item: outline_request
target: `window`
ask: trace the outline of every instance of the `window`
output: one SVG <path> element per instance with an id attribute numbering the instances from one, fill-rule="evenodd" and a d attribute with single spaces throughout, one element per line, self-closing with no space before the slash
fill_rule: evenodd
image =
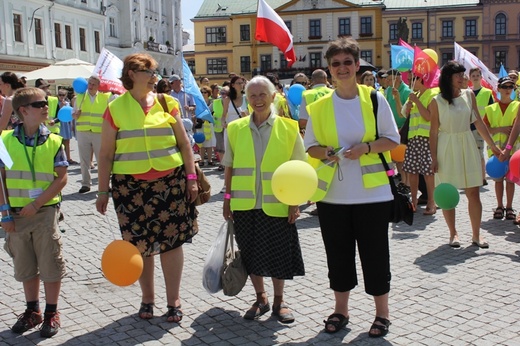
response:
<path id="1" fill-rule="evenodd" d="M 339 28 L 338 35 L 342 36 L 343 35 L 351 35 L 350 18 L 339 18 Z"/>
<path id="2" fill-rule="evenodd" d="M 321 56 L 323 55 L 319 52 L 311 52 L 310 54 L 309 52 L 310 62 L 310 67 L 313 68 L 321 68 L 322 66 L 322 61 Z"/>
<path id="3" fill-rule="evenodd" d="M 250 25 L 240 25 L 240 41 L 250 41 Z"/>
<path id="4" fill-rule="evenodd" d="M 189 60 L 188 59 L 187 64 L 189 68 L 193 74 L 196 74 L 195 64 L 195 60 Z M 164 74 L 166 75 L 166 71 Z M 172 73 L 173 75 L 173 70 Z"/>
<path id="5" fill-rule="evenodd" d="M 225 43 L 226 41 L 226 27 L 208 27 L 210 28 L 206 28 L 206 43 Z"/>
<path id="6" fill-rule="evenodd" d="M 61 31 L 61 25 L 58 23 L 54 23 L 55 39 L 55 46 L 58 48 L 62 48 Z"/>
<path id="7" fill-rule="evenodd" d="M 100 32 L 98 31 L 94 31 L 95 51 L 96 53 L 100 53 L 101 49 L 100 48 Z"/>
<path id="8" fill-rule="evenodd" d="M 251 63 L 250 56 L 241 56 L 240 59 L 240 71 L 244 73 L 245 72 L 251 72 Z"/>
<path id="9" fill-rule="evenodd" d="M 448 61 L 453 60 L 453 53 L 449 52 L 450 53 L 443 52 L 442 55 L 442 59 L 441 66 L 447 63 Z"/>
<path id="10" fill-rule="evenodd" d="M 288 69 L 288 61 L 286 59 L 284 54 L 280 54 L 280 69 Z"/>
<path id="11" fill-rule="evenodd" d="M 309 22 L 309 37 L 310 39 L 315 38 L 321 38 L 321 20 L 319 19 L 310 19 Z"/>
<path id="12" fill-rule="evenodd" d="M 263 71 L 267 71 L 272 69 L 272 59 L 270 54 L 266 54 L 268 55 L 260 55 L 260 69 Z"/>
<path id="13" fill-rule="evenodd" d="M 79 32 L 80 48 L 81 51 L 86 51 L 86 38 L 85 29 L 83 28 L 79 28 Z"/>
<path id="14" fill-rule="evenodd" d="M 503 14 L 498 14 L 495 18 L 495 35 L 506 35 L 506 16 Z"/>
<path id="15" fill-rule="evenodd" d="M 498 50 L 496 51 L 495 52 L 495 63 L 494 63 L 496 71 L 499 71 L 501 65 L 507 66 L 506 65 L 507 52 L 504 50 Z"/>
<path id="16" fill-rule="evenodd" d="M 472 19 L 470 20 L 466 20 L 465 23 L 465 36 L 470 37 L 476 37 L 477 35 L 477 23 L 476 19 Z"/>
<path id="17" fill-rule="evenodd" d="M 207 59 L 207 73 L 210 74 L 226 74 L 228 73 L 227 66 L 227 58 L 214 58 L 210 59 Z"/>
<path id="18" fill-rule="evenodd" d="M 72 37 L 71 26 L 67 25 L 65 25 L 65 35 L 66 45 L 66 49 L 72 49 Z"/>
<path id="19" fill-rule="evenodd" d="M 13 22 L 14 38 L 16 42 L 22 42 L 22 26 L 21 15 L 19 14 L 13 14 Z"/>
<path id="20" fill-rule="evenodd" d="M 86 4 L 87 2 L 87 0 L 81 0 L 81 2 Z"/>
<path id="21" fill-rule="evenodd" d="M 285 23 L 290 33 L 291 32 L 292 34 L 292 22 L 290 21 L 285 21 Z"/>
<path id="22" fill-rule="evenodd" d="M 368 63 L 372 64 L 373 62 L 372 54 L 372 50 L 361 50 L 360 53 L 360 57 Z"/>
<path id="23" fill-rule="evenodd" d="M 445 38 L 452 38 L 453 36 L 453 21 L 449 20 L 444 20 L 446 21 L 442 21 L 442 37 Z"/>
<path id="24" fill-rule="evenodd" d="M 372 34 L 372 17 L 361 17 L 360 20 L 360 35 L 371 36 Z"/>
<path id="25" fill-rule="evenodd" d="M 422 40 L 423 38 L 423 30 L 422 23 L 412 23 L 412 40 Z"/>
<path id="26" fill-rule="evenodd" d="M 116 24 L 115 18 L 113 17 L 109 17 L 109 37 L 117 37 Z"/>
<path id="27" fill-rule="evenodd" d="M 41 45 L 43 44 L 42 37 L 42 26 L 41 19 L 37 18 L 34 19 L 35 33 L 35 42 L 37 45 Z"/>
<path id="28" fill-rule="evenodd" d="M 399 37 L 398 34 L 398 28 L 397 24 L 394 23 L 389 25 L 389 39 L 393 41 L 397 41 Z"/>

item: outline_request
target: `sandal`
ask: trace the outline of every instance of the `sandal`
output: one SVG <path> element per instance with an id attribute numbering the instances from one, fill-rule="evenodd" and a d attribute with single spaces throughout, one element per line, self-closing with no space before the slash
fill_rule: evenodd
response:
<path id="1" fill-rule="evenodd" d="M 333 313 L 335 314 L 330 315 L 327 320 L 324 320 L 325 326 L 325 332 L 330 333 L 335 333 L 337 332 L 347 325 L 349 321 L 349 316 L 345 317 L 344 315 L 337 313 Z M 327 327 L 333 327 L 334 329 L 332 330 Z M 339 319 L 337 320 L 333 320 L 334 318 Z"/>
<path id="2" fill-rule="evenodd" d="M 505 209 L 506 213 L 505 215 L 506 220 L 516 220 L 516 215 L 515 211 L 511 208 L 507 208 Z"/>
<path id="3" fill-rule="evenodd" d="M 436 214 L 436 207 L 434 206 L 433 208 L 427 207 L 426 208 L 424 212 L 423 211 L 423 215 L 432 215 Z"/>
<path id="4" fill-rule="evenodd" d="M 167 309 L 168 307 L 167 320 L 169 322 L 173 322 L 178 323 L 182 320 L 183 316 L 183 313 L 181 309 L 181 305 L 180 305 L 176 307 L 170 306 L 168 304 Z"/>
<path id="5" fill-rule="evenodd" d="M 145 319 L 145 320 L 153 318 L 153 311 L 154 303 L 143 303 L 142 301 L 138 314 L 141 319 Z"/>
<path id="6" fill-rule="evenodd" d="M 278 306 L 273 306 L 273 310 L 272 315 L 277 317 L 278 321 L 282 323 L 288 324 L 289 323 L 293 323 L 295 320 L 294 316 L 287 305 L 283 302 Z M 281 313 L 282 308 L 283 309 L 287 310 L 286 311 L 285 313 Z"/>
<path id="7" fill-rule="evenodd" d="M 243 318 L 247 320 L 253 320 L 257 319 L 261 316 L 268 312 L 270 310 L 270 306 L 269 303 L 264 304 L 257 301 L 253 304 L 252 308 L 247 311 L 244 315 Z"/>
<path id="8" fill-rule="evenodd" d="M 374 338 L 378 337 L 382 337 L 387 335 L 389 330 L 389 326 L 391 325 L 391 322 L 387 319 L 380 317 L 376 317 L 371 327 L 369 332 L 369 336 Z M 380 332 L 378 333 L 374 333 L 371 331 L 376 330 Z M 379 324 L 375 322 L 379 322 L 381 324 Z"/>
<path id="9" fill-rule="evenodd" d="M 494 211 L 493 218 L 496 219 L 503 219 L 504 215 L 504 208 L 502 207 L 497 207 Z"/>
<path id="10" fill-rule="evenodd" d="M 224 171 L 225 169 L 226 168 L 222 165 L 219 165 L 217 169 L 219 171 Z"/>

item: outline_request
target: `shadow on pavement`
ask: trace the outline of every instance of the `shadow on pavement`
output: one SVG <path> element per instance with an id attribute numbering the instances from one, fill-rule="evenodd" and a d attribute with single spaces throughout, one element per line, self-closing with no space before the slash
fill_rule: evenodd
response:
<path id="1" fill-rule="evenodd" d="M 452 248 L 447 244 L 440 246 L 436 249 L 417 258 L 414 262 L 415 265 L 419 266 L 421 270 L 434 274 L 440 274 L 448 272 L 448 266 L 454 266 L 465 262 L 469 259 L 480 255 L 475 252 L 480 249 L 476 246 L 472 246 L 457 248 Z"/>

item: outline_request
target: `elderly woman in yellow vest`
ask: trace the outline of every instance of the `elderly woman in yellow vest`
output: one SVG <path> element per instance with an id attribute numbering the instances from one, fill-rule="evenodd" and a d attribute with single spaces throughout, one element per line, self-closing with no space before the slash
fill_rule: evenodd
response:
<path id="1" fill-rule="evenodd" d="M 202 166 L 206 165 L 205 157 L 207 160 L 207 166 L 214 166 L 213 157 L 213 149 L 216 145 L 216 138 L 214 132 L 214 124 L 208 121 L 204 121 L 201 129 L 197 129 L 197 132 L 203 132 L 205 140 L 200 146 L 200 151 Z M 201 86 L 200 90 L 207 105 L 211 110 L 211 105 L 213 101 L 210 97 L 211 95 L 211 88 L 207 86 Z"/>
<path id="2" fill-rule="evenodd" d="M 516 88 L 516 84 L 508 77 L 501 77 L 498 82 L 499 101 L 491 105 L 485 107 L 486 114 L 483 119 L 489 130 L 496 145 L 503 150 L 507 150 L 510 154 L 517 150 L 519 146 L 519 141 L 516 137 L 512 145 L 507 144 L 510 136 L 513 125 L 518 117 L 520 102 L 511 100 L 511 95 Z M 505 188 L 506 194 L 506 202 L 505 209 L 503 204 L 504 186 L 504 177 L 494 179 L 495 183 L 495 193 L 498 207 L 494 210 L 493 219 L 503 219 L 505 215 L 506 220 L 516 220 L 516 214 L 512 206 L 515 189 L 515 185 L 513 182 L 506 180 Z M 490 157 L 494 154 L 488 149 L 488 156 Z"/>
<path id="3" fill-rule="evenodd" d="M 228 140 L 224 157 L 226 190 L 224 197 L 223 215 L 225 219 L 234 221 L 236 241 L 241 251 L 242 257 L 256 293 L 256 301 L 243 317 L 250 320 L 258 318 L 270 310 L 270 305 L 264 285 L 264 277 L 271 277 L 274 291 L 273 314 L 281 323 L 290 323 L 294 321 L 294 316 L 284 300 L 284 281 L 304 274 L 304 268 L 295 221 L 299 216 L 298 206 L 288 206 L 278 201 L 271 190 L 271 177 L 276 168 L 288 160 L 306 160 L 302 140 L 298 132 L 298 125 L 296 121 L 276 115 L 272 104 L 276 93 L 275 87 L 265 76 L 256 76 L 246 85 L 246 94 L 253 111 L 251 116 L 236 120 L 227 126 Z"/>
<path id="4" fill-rule="evenodd" d="M 417 197 L 419 182 L 419 175 L 423 174 L 426 184 L 427 194 L 428 198 L 426 208 L 422 215 L 432 215 L 436 213 L 436 205 L 434 199 L 434 175 L 431 165 L 431 154 L 429 145 L 430 125 L 430 115 L 426 108 L 436 94 L 439 92 L 439 88 L 427 88 L 423 83 L 422 77 L 414 76 L 412 84 L 415 93 L 410 93 L 408 99 L 403 108 L 404 116 L 410 117 L 409 123 L 408 142 L 403 165 L 403 170 L 408 174 L 410 185 L 412 202 L 416 210 L 418 203 Z"/>
<path id="5" fill-rule="evenodd" d="M 106 214 L 111 183 L 113 201 L 123 239 L 135 245 L 143 255 L 144 269 L 139 281 L 142 293 L 142 301 L 138 316 L 143 319 L 152 319 L 155 295 L 154 284 L 154 255 L 159 254 L 166 287 L 167 313 L 167 322 L 180 322 L 183 316 L 181 308 L 180 285 L 184 259 L 182 244 L 189 242 L 198 231 L 194 201 L 198 193 L 192 149 L 181 121 L 179 105 L 172 96 L 152 93 L 157 78 L 155 72 L 158 64 L 149 54 L 137 53 L 125 57 L 121 80 L 127 92 L 112 102 L 105 113 L 102 132 L 102 143 L 99 163 L 99 186 L 96 207 L 99 213 Z"/>
<path id="6" fill-rule="evenodd" d="M 387 334 L 390 326 L 388 300 L 391 279 L 388 231 L 393 197 L 386 172 L 378 153 L 384 153 L 386 160 L 390 161 L 389 150 L 398 145 L 400 137 L 390 107 L 382 94 L 374 91 L 378 103 L 377 126 L 371 99 L 371 88 L 357 83 L 356 74 L 360 67 L 359 44 L 353 38 L 342 38 L 331 43 L 325 55 L 332 78 L 337 84 L 335 91 L 322 97 L 307 107 L 309 115 L 304 142 L 312 164 L 317 168 L 319 182 L 317 191 L 311 200 L 316 202 L 321 230 L 327 256 L 328 272 L 330 287 L 334 292 L 335 304 L 334 312 L 325 320 L 325 331 L 332 334 L 340 330 L 349 322 L 349 292 L 358 284 L 355 261 L 357 244 L 365 281 L 365 291 L 375 299 L 375 319 L 369 330 L 370 337 L 381 337 Z M 339 148 L 345 149 L 338 157 L 334 152 Z"/>

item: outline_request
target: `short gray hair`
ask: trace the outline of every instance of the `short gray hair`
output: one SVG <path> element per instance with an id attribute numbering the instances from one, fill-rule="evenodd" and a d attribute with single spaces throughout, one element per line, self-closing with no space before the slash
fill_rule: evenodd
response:
<path id="1" fill-rule="evenodd" d="M 260 84 L 265 85 L 268 89 L 270 94 L 276 93 L 277 91 L 275 85 L 266 77 L 262 75 L 257 75 L 252 78 L 252 79 L 248 81 L 245 87 L 245 92 L 247 96 L 247 94 L 250 86 L 254 84 Z"/>

